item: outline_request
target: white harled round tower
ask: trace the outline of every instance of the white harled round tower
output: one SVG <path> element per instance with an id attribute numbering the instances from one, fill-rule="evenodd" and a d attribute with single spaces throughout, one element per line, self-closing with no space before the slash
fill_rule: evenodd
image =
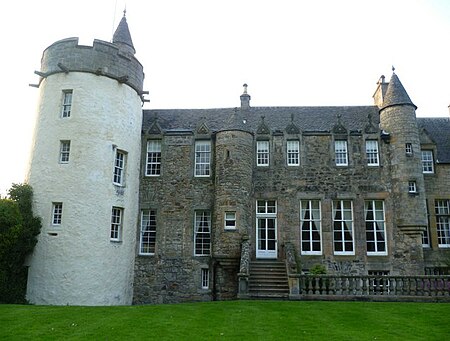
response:
<path id="1" fill-rule="evenodd" d="M 139 177 L 144 68 L 134 56 L 135 51 L 124 14 L 111 43 L 94 39 L 93 46 L 79 46 L 77 37 L 58 41 L 47 48 L 42 55 L 39 87 L 40 91 L 36 124 L 27 182 L 34 188 L 34 213 L 42 218 L 42 228 L 35 250 L 29 260 L 27 299 L 33 304 L 72 305 L 131 305 L 138 205 Z"/>

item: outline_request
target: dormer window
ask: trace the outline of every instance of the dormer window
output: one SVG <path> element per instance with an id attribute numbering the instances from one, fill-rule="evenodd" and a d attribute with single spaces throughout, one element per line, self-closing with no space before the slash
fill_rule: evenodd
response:
<path id="1" fill-rule="evenodd" d="M 434 173 L 433 160 L 433 154 L 432 150 L 423 150 L 421 151 L 421 155 L 422 167 L 423 173 L 427 173 L 429 174 Z"/>
<path id="2" fill-rule="evenodd" d="M 257 141 L 257 166 L 269 166 L 269 141 Z"/>
<path id="3" fill-rule="evenodd" d="M 209 177 L 211 168 L 211 141 L 207 140 L 202 141 L 195 141 L 195 168 L 194 173 L 195 177 Z"/>
<path id="4" fill-rule="evenodd" d="M 339 140 L 335 141 L 335 158 L 336 166 L 347 166 L 348 164 L 347 144 L 347 140 Z"/>

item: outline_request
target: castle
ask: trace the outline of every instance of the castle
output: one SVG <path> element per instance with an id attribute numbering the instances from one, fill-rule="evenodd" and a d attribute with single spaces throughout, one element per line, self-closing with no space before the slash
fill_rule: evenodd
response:
<path id="1" fill-rule="evenodd" d="M 286 248 L 294 250 L 299 271 L 307 272 L 319 263 L 328 273 L 396 275 L 440 274 L 447 272 L 450 249 L 450 118 L 416 118 L 416 108 L 394 71 L 389 81 L 381 76 L 374 94 L 374 105 L 323 107 L 252 107 L 246 84 L 238 107 L 214 109 L 141 110 L 145 99 L 143 67 L 137 59 L 125 15 L 114 33 L 112 43 L 94 39 L 93 46 L 79 46 L 77 37 L 57 41 L 44 51 L 40 70 L 38 115 L 27 182 L 35 189 L 34 213 L 42 218 L 43 226 L 34 252 L 29 261 L 27 297 L 30 303 L 64 305 L 116 305 L 233 299 L 238 297 L 241 259 L 244 252 L 252 260 L 286 261 Z"/>

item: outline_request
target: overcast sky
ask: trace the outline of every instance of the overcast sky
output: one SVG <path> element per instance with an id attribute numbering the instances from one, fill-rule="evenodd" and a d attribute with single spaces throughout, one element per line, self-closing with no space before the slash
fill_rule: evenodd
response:
<path id="1" fill-rule="evenodd" d="M 94 38 L 109 41 L 127 6 L 127 19 L 138 58 L 144 67 L 145 77 L 144 90 L 148 90 L 150 102 L 143 108 L 205 108 L 238 106 L 243 83 L 248 83 L 252 106 L 363 105 L 371 105 L 377 80 L 383 74 L 390 78 L 392 65 L 413 101 L 418 107 L 417 116 L 447 116 L 450 102 L 450 0 L 382 0 L 370 1 L 330 0 L 326 1 L 278 0 L 221 0 L 83 0 L 71 1 L 49 0 L 15 0 L 2 3 L 1 36 L 1 60 L 0 165 L 0 195 L 4 195 L 12 183 L 23 182 L 29 157 L 38 90 L 27 85 L 39 81 L 34 71 L 39 70 L 42 51 L 55 41 L 69 37 L 80 37 L 80 44 L 91 45 Z"/>

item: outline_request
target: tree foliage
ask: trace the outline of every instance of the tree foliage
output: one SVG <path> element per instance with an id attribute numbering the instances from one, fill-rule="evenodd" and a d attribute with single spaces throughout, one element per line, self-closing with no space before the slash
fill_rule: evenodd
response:
<path id="1" fill-rule="evenodd" d="M 39 218 L 33 216 L 32 208 L 33 192 L 31 186 L 24 184 L 13 184 L 9 192 L 9 198 L 4 199 L 0 199 L 0 303 L 25 303 L 27 273 L 27 269 L 24 265 L 27 256 L 32 252 L 37 240 L 36 236 L 40 233 L 41 223 Z"/>

